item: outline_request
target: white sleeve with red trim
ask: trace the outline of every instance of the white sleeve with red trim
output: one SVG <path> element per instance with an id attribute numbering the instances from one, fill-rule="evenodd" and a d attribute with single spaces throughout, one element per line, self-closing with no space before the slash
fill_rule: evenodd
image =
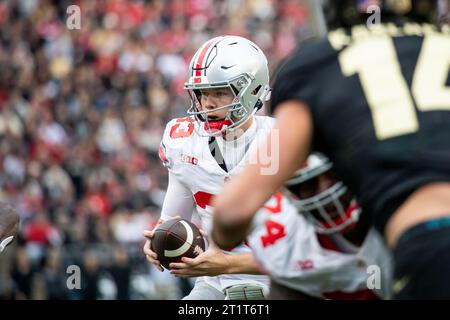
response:
<path id="1" fill-rule="evenodd" d="M 183 143 L 183 139 L 176 139 L 180 137 L 186 132 L 192 133 L 184 128 L 186 121 L 179 121 L 183 119 L 172 119 L 167 125 L 164 132 L 163 138 L 160 145 L 159 156 L 165 167 L 167 167 L 169 172 L 168 179 L 168 187 L 163 204 L 160 218 L 164 220 L 170 219 L 179 216 L 185 219 L 190 220 L 195 209 L 195 202 L 191 190 L 177 177 L 177 171 L 179 170 L 177 161 L 179 152 L 180 143 Z"/>

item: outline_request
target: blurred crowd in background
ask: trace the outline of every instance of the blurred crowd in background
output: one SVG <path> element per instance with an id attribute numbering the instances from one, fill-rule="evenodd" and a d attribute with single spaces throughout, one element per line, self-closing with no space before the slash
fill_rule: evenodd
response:
<path id="1" fill-rule="evenodd" d="M 266 53 L 272 70 L 301 40 L 310 36 L 304 0 L 150 0 L 145 1 L 103 0 L 69 1 L 59 0 L 8 0 L 0 2 L 0 199 L 19 209 L 21 217 L 21 237 L 0 258 L 0 299 L 177 299 L 189 290 L 191 283 L 151 269 L 141 251 L 144 240 L 142 231 L 153 227 L 158 217 L 167 184 L 167 172 L 158 159 L 158 147 L 166 122 L 172 118 L 185 115 L 189 102 L 183 86 L 189 60 L 203 42 L 214 36 L 225 34 L 241 35 L 255 41 Z M 67 289 L 67 268 L 70 264 L 81 267 L 81 290 Z M 79 31 L 67 28 L 67 7 L 78 4 L 81 14 Z"/>

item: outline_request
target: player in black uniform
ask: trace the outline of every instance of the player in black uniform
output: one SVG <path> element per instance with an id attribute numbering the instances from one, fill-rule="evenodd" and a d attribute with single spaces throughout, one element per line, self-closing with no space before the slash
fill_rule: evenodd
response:
<path id="1" fill-rule="evenodd" d="M 273 175 L 261 175 L 262 162 L 248 166 L 242 175 L 228 184 L 215 204 L 213 239 L 223 248 L 242 240 L 253 212 L 268 199 L 303 162 L 311 151 L 321 151 L 333 161 L 339 176 L 355 193 L 363 211 L 382 234 L 393 251 L 395 264 L 393 292 L 396 298 L 450 298 L 450 273 L 441 271 L 450 269 L 450 29 L 446 24 L 440 28 L 428 23 L 436 7 L 436 1 L 379 1 L 382 23 L 369 28 L 366 24 L 368 17 L 364 7 L 377 1 L 336 0 L 327 2 L 325 13 L 332 30 L 325 39 L 305 45 L 292 55 L 281 67 L 275 78 L 271 107 L 277 118 L 279 153 L 271 158 L 279 161 L 279 170 Z"/>

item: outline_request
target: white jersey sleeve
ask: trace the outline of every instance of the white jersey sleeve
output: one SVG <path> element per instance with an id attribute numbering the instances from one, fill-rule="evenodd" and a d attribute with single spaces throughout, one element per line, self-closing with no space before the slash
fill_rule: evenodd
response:
<path id="1" fill-rule="evenodd" d="M 195 208 L 195 203 L 191 192 L 173 173 L 169 171 L 169 179 L 167 191 L 164 200 L 161 212 L 160 219 L 167 220 L 179 216 L 184 219 L 191 220 L 193 212 Z"/>
<path id="2" fill-rule="evenodd" d="M 192 124 L 190 127 L 188 121 L 182 121 L 187 119 L 186 118 L 172 119 L 166 126 L 159 150 L 159 156 L 164 165 L 168 168 L 168 185 L 161 212 L 161 219 L 166 220 L 179 216 L 184 219 L 191 220 L 193 211 L 195 210 L 195 202 L 191 191 L 186 184 L 182 182 L 180 178 L 176 173 L 179 144 L 179 138 L 188 137 L 193 133 L 193 129 Z"/>

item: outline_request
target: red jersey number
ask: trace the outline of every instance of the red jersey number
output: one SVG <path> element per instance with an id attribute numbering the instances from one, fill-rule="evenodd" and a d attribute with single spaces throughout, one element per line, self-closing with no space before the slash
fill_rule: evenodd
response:
<path id="1" fill-rule="evenodd" d="M 281 212 L 281 204 L 283 197 L 282 193 L 281 192 L 277 192 L 275 195 L 275 206 L 271 206 L 265 205 L 262 207 L 273 214 L 276 214 Z"/>
<path id="2" fill-rule="evenodd" d="M 264 248 L 268 246 L 273 245 L 280 239 L 286 236 L 285 229 L 283 225 L 271 220 L 267 220 L 266 225 L 267 235 L 261 236 L 262 245 Z"/>
<path id="3" fill-rule="evenodd" d="M 267 235 L 261 236 L 262 246 L 265 247 L 275 244 L 278 240 L 286 236 L 285 229 L 283 225 L 271 220 L 267 220 L 266 225 Z M 275 205 L 273 206 L 265 205 L 264 207 L 268 212 L 272 214 L 276 214 L 281 213 L 282 207 L 281 209 L 281 204 L 283 197 L 281 192 L 278 192 L 275 196 Z"/>
<path id="4" fill-rule="evenodd" d="M 189 117 L 184 117 L 186 118 L 180 118 L 176 120 L 176 124 L 171 127 L 170 132 L 170 136 L 172 139 L 183 138 L 191 136 L 194 130 L 194 127 L 192 121 Z"/>

